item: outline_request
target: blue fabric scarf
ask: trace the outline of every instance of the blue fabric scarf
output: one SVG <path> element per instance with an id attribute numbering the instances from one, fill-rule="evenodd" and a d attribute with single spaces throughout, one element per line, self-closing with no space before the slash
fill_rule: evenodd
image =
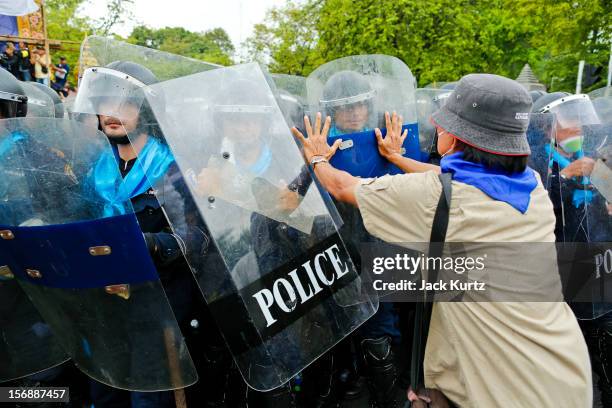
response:
<path id="1" fill-rule="evenodd" d="M 463 153 L 459 152 L 443 158 L 441 161 L 441 169 L 443 173 L 449 172 L 453 174 L 453 180 L 473 186 L 477 188 L 495 200 L 502 201 L 507 203 L 522 213 L 526 212 L 529 206 L 531 192 L 537 187 L 537 180 L 532 169 L 528 167 L 524 172 L 510 175 L 500 171 L 488 169 L 483 165 L 467 161 L 463 159 Z"/>
<path id="2" fill-rule="evenodd" d="M 328 132 L 328 137 L 334 137 L 342 135 L 358 133 L 367 132 L 372 130 L 370 129 L 365 126 L 362 130 L 358 131 L 347 131 L 349 132 L 344 131 L 339 128 L 334 124 L 330 129 L 329 134 Z"/>
<path id="3" fill-rule="evenodd" d="M 151 135 L 137 158 L 137 162 L 123 179 L 118 169 L 119 157 L 117 147 L 113 145 L 113 153 L 105 152 L 97 162 L 94 169 L 95 189 L 107 202 L 105 206 L 105 216 L 110 216 L 117 213 L 121 213 L 125 202 L 149 190 L 163 176 L 174 161 L 174 158 L 169 148 Z"/>
<path id="4" fill-rule="evenodd" d="M 239 168 L 244 171 L 247 171 L 258 176 L 262 176 L 269 167 L 271 163 L 272 159 L 272 152 L 268 146 L 264 145 L 256 162 L 251 165 L 247 166 L 241 166 L 238 162 L 237 164 Z"/>

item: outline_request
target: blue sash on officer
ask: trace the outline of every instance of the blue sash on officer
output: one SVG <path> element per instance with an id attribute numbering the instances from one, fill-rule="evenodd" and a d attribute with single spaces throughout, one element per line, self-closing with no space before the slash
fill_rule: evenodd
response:
<path id="1" fill-rule="evenodd" d="M 119 159 L 117 147 L 113 146 L 113 154 L 106 152 L 102 155 L 96 164 L 94 171 L 95 190 L 107 201 L 104 212 L 104 216 L 112 216 L 118 212 L 122 213 L 123 203 L 151 189 L 154 184 L 163 176 L 174 161 L 174 158 L 168 146 L 160 142 L 155 138 L 150 136 L 147 142 L 137 158 L 137 163 L 123 179 L 117 169 Z"/>

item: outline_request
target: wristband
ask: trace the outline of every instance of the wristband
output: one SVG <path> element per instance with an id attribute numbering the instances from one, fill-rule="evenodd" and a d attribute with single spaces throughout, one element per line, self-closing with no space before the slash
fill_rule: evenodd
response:
<path id="1" fill-rule="evenodd" d="M 310 160 L 310 164 L 313 169 L 314 169 L 316 164 L 325 162 L 329 162 L 328 161 L 324 156 L 320 156 L 318 155 L 316 156 L 312 156 L 314 157 Z"/>

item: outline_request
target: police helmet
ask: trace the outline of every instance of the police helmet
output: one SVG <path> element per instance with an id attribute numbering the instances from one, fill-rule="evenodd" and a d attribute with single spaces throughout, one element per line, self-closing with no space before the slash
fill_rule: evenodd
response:
<path id="1" fill-rule="evenodd" d="M 59 96 L 56 91 L 45 85 L 37 82 L 32 82 L 31 84 L 43 92 L 50 97 L 53 102 L 55 110 L 55 118 L 64 118 L 64 107 L 63 102 Z"/>
<path id="2" fill-rule="evenodd" d="M 25 92 L 19 81 L 10 73 L 6 70 L 0 68 L 0 118 L 4 118 L 25 117 L 27 114 L 27 97 Z"/>

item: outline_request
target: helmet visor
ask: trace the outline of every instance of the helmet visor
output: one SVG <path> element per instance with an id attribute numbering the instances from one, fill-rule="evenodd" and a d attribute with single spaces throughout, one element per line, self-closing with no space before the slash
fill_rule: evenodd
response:
<path id="1" fill-rule="evenodd" d="M 544 109 L 555 114 L 558 124 L 561 129 L 580 128 L 583 126 L 592 125 L 601 123 L 591 101 L 587 95 L 572 95 L 553 102 Z"/>
<path id="2" fill-rule="evenodd" d="M 143 90 L 147 88 L 142 82 L 128 75 L 115 70 L 101 67 L 87 69 L 81 80 L 80 88 L 74 103 L 73 112 L 77 113 L 109 116 L 122 120 L 125 112 L 127 104 L 139 108 L 143 100 Z"/>

